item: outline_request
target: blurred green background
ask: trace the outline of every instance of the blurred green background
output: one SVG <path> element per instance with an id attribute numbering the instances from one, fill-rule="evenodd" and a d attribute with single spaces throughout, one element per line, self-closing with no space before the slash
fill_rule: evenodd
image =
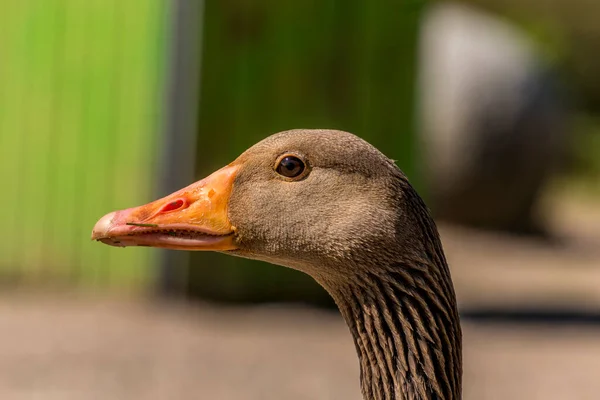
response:
<path id="1" fill-rule="evenodd" d="M 0 218 L 5 225 L 0 242 L 0 281 L 12 284 L 50 283 L 139 288 L 152 280 L 153 269 L 147 267 L 152 255 L 148 252 L 107 252 L 89 242 L 90 225 L 107 209 L 145 201 L 151 193 L 159 122 L 161 117 L 160 97 L 164 82 L 165 18 L 166 5 L 163 0 L 137 1 L 103 1 L 54 0 L 50 1 L 5 2 L 0 13 L 0 146 L 2 153 L 0 164 L 4 189 L 0 206 Z"/>
<path id="2" fill-rule="evenodd" d="M 165 124 L 165 94 L 169 86 L 169 59 L 173 16 L 167 0 L 131 1 L 32 0 L 6 3 L 0 16 L 0 158 L 4 192 L 0 199 L 0 218 L 6 227 L 0 241 L 0 282 L 10 285 L 63 285 L 79 287 L 110 287 L 137 291 L 154 287 L 160 262 L 157 250 L 144 249 L 115 250 L 90 242 L 87 236 L 96 219 L 108 211 L 148 202 L 156 195 L 160 148 Z M 357 132 L 395 160 L 427 198 L 427 189 L 421 180 L 421 151 L 417 137 L 416 106 L 417 55 L 419 25 L 426 6 L 423 1 L 372 2 L 346 1 L 293 2 L 229 0 L 206 1 L 202 23 L 202 70 L 198 122 L 196 177 L 201 177 L 235 158 L 241 151 L 273 132 L 298 127 L 323 127 Z M 528 33 L 548 59 L 557 64 L 577 103 L 572 134 L 575 145 L 567 173 L 556 179 L 594 193 L 598 192 L 600 134 L 597 60 L 585 51 L 597 45 L 600 32 L 591 14 L 552 1 L 541 15 L 536 6 L 501 0 L 475 2 L 508 17 Z M 325 295 L 307 278 L 266 265 L 209 254 L 193 254 L 190 266 L 209 265 L 205 268 L 189 268 L 187 290 L 213 298 L 265 300 L 312 297 L 325 301 Z"/>
<path id="3" fill-rule="evenodd" d="M 0 131 L 5 192 L 0 205 L 0 217 L 8 227 L 0 244 L 0 281 L 12 284 L 59 284 L 140 289 L 152 287 L 158 265 L 156 250 L 111 251 L 87 239 L 94 221 L 108 211 L 148 202 L 155 193 L 161 129 L 166 107 L 163 100 L 168 80 L 168 34 L 172 20 L 166 0 L 136 1 L 94 1 L 54 0 L 7 4 L 0 18 L 2 33 L 0 39 Z M 289 2 L 208 1 L 205 6 L 201 98 L 198 144 L 198 178 L 234 159 L 243 150 L 269 134 L 294 127 L 325 127 L 360 132 L 375 145 L 384 149 L 416 180 L 413 111 L 417 28 L 423 2 L 399 2 L 393 13 L 377 3 L 349 2 Z M 264 290 L 273 287 L 278 297 L 314 289 L 319 297 L 323 294 L 307 277 L 290 277 L 289 272 L 262 266 L 259 273 L 243 266 L 251 262 L 213 255 L 194 255 L 194 264 L 222 263 L 223 269 L 191 272 L 190 287 L 234 297 L 256 293 L 252 279 Z M 282 286 L 268 284 L 269 280 L 280 277 Z"/>
<path id="4" fill-rule="evenodd" d="M 107 212 L 144 204 L 226 165 L 252 144 L 278 131 L 296 128 L 331 128 L 347 130 L 365 138 L 397 162 L 430 205 L 436 201 L 431 165 L 453 143 L 473 145 L 450 154 L 454 164 L 432 172 L 469 181 L 454 170 L 488 139 L 494 149 L 526 133 L 527 156 L 544 154 L 543 142 L 555 126 L 544 100 L 565 101 L 557 113 L 569 121 L 558 133 L 565 151 L 549 150 L 547 161 L 562 160 L 541 188 L 536 206 L 548 231 L 546 236 L 482 229 L 436 217 L 453 276 L 464 331 L 465 399 L 534 399 L 597 398 L 600 363 L 600 61 L 600 2 L 593 0 L 466 0 L 461 3 L 420 0 L 342 0 L 300 1 L 206 0 L 16 0 L 3 2 L 0 16 L 0 220 L 4 226 L 0 235 L 0 399 L 169 399 L 359 399 L 358 368 L 349 333 L 339 314 L 288 305 L 245 306 L 208 302 L 168 302 L 160 292 L 231 303 L 300 302 L 331 306 L 328 295 L 309 278 L 297 271 L 217 254 L 168 252 L 147 248 L 113 248 L 89 240 L 93 224 Z M 459 126 L 451 140 L 436 149 L 425 133 L 427 102 L 447 94 L 437 86 L 469 94 L 436 110 L 440 137 L 452 130 L 445 111 L 460 109 L 476 122 Z M 450 12 L 431 34 L 441 45 L 427 54 L 444 55 L 445 39 L 462 51 L 482 45 L 487 54 L 469 53 L 475 58 L 426 58 L 425 29 L 437 9 L 446 5 Z M 531 44 L 533 66 L 516 62 L 505 77 L 497 70 L 482 71 L 525 43 Z M 503 201 L 478 204 L 489 215 L 501 211 Z M 465 170 L 485 170 L 490 153 Z M 530 162 L 511 176 L 516 181 L 536 166 Z M 509 171 L 513 154 L 502 153 L 499 165 Z M 484 136 L 499 126 L 508 126 L 494 141 Z M 510 40 L 490 45 L 485 40 L 504 33 Z M 512 77 L 534 77 L 521 87 Z M 512 194 L 510 185 L 497 184 L 501 192 Z M 514 108 L 517 119 L 498 112 Z M 423 82 L 426 70 L 432 71 L 432 82 Z M 533 130 L 518 130 L 533 120 Z M 544 91 L 555 84 L 564 91 Z"/>

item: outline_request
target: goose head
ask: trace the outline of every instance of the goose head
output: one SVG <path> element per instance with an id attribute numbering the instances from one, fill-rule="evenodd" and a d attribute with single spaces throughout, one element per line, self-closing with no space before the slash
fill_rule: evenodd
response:
<path id="1" fill-rule="evenodd" d="M 436 228 L 424 204 L 395 163 L 365 141 L 347 132 L 328 130 L 294 130 L 275 134 L 248 149 L 233 162 L 204 179 L 163 198 L 142 206 L 110 213 L 101 218 L 93 229 L 92 239 L 114 246 L 148 246 L 182 250 L 210 250 L 269 262 L 293 268 L 309 274 L 330 293 L 338 305 L 352 333 L 360 360 L 362 389 L 365 398 L 397 399 L 408 398 L 460 398 L 461 372 L 460 329 L 451 279 Z"/>

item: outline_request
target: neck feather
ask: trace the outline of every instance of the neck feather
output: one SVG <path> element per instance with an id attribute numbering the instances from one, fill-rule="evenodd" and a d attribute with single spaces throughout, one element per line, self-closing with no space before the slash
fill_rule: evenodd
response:
<path id="1" fill-rule="evenodd" d="M 413 251 L 404 251 L 392 261 L 378 261 L 377 265 L 357 266 L 358 273 L 343 284 L 338 284 L 330 291 L 350 329 L 354 339 L 360 362 L 362 392 L 366 400 L 434 399 L 457 400 L 461 398 L 462 361 L 461 352 L 461 331 L 455 295 L 449 271 L 436 227 L 422 201 L 413 191 L 414 197 L 408 203 L 413 225 L 419 228 L 404 242 L 404 247 Z"/>
<path id="2" fill-rule="evenodd" d="M 365 399 L 397 400 L 402 399 L 459 399 L 461 390 L 461 332 L 453 298 L 431 291 L 432 283 L 425 273 L 415 276 L 415 271 L 407 272 L 405 266 L 398 266 L 397 271 L 389 271 L 384 276 L 364 275 L 361 283 L 341 288 L 335 297 L 339 307 L 352 333 L 360 361 L 362 390 Z"/>

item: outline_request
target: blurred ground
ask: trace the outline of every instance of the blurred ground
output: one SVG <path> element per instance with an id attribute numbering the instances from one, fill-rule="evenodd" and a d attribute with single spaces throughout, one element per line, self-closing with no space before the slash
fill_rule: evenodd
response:
<path id="1" fill-rule="evenodd" d="M 548 226 L 553 235 L 549 240 L 508 236 L 497 233 L 483 232 L 444 225 L 439 227 L 452 273 L 459 303 L 464 307 L 524 307 L 540 309 L 582 309 L 586 311 L 600 313 L 600 205 L 597 201 L 561 196 L 552 196 L 545 206 L 549 211 Z"/>
<path id="2" fill-rule="evenodd" d="M 0 323 L 3 339 L 0 343 L 0 398 L 9 400 L 172 399 L 248 399 L 265 400 L 336 399 L 359 400 L 358 371 L 353 345 L 344 323 L 336 313 L 316 312 L 304 309 L 261 308 L 249 309 L 220 308 L 205 306 L 188 307 L 96 299 L 73 299 L 61 297 L 14 296 L 0 299 Z M 537 326 L 482 325 L 466 322 L 464 326 L 465 382 L 464 399 L 594 399 L 600 390 L 600 329 L 591 327 L 546 328 Z"/>
<path id="3" fill-rule="evenodd" d="M 358 366 L 351 338 L 338 313 L 291 307 L 232 308 L 204 304 L 186 305 L 119 298 L 15 292 L 0 295 L 0 398 L 4 400 L 179 399 L 242 399 L 271 400 L 332 399 L 359 400 Z M 452 268 L 459 301 L 463 307 L 525 306 L 539 308 L 574 308 L 600 312 L 600 214 L 597 207 L 560 207 L 552 223 L 558 239 L 550 243 L 537 240 L 524 240 L 442 226 L 442 234 Z M 487 324 L 464 321 L 464 399 L 594 399 L 600 391 L 600 324 L 559 325 L 492 323 Z"/>

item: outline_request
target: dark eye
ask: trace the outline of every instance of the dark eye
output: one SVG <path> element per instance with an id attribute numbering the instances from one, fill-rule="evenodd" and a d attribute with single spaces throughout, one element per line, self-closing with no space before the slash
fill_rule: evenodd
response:
<path id="1" fill-rule="evenodd" d="M 284 177 L 293 178 L 297 177 L 303 173 L 305 169 L 305 163 L 296 156 L 284 156 L 279 162 L 276 168 L 277 172 Z"/>

